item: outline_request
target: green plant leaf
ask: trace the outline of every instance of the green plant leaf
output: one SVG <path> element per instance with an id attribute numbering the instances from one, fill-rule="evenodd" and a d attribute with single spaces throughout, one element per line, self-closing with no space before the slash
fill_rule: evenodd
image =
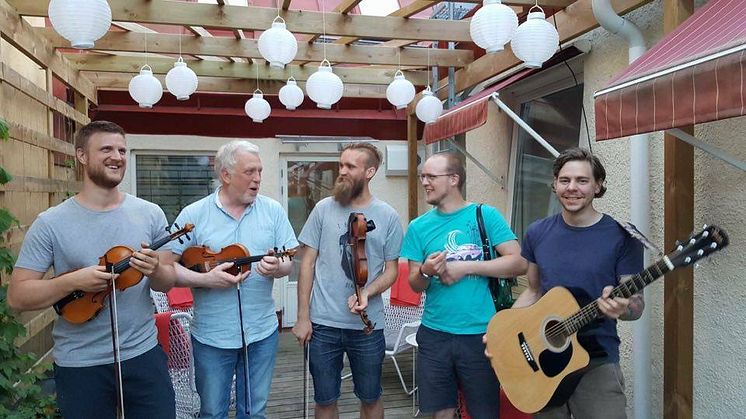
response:
<path id="1" fill-rule="evenodd" d="M 0 184 L 5 184 L 11 181 L 13 177 L 2 167 L 0 167 Z"/>
<path id="2" fill-rule="evenodd" d="M 0 139 L 3 140 L 8 140 L 9 138 L 9 127 L 6 121 L 2 119 L 0 119 Z"/>

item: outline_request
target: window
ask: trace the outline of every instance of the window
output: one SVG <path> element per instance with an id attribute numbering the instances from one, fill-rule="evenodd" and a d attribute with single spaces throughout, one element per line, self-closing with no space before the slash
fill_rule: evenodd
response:
<path id="1" fill-rule="evenodd" d="M 572 147 L 578 146 L 582 116 L 583 84 L 574 85 L 573 78 L 557 81 L 557 74 L 570 76 L 564 65 L 549 72 L 551 88 L 546 88 L 537 95 L 537 83 L 530 78 L 525 82 L 533 90 L 529 96 L 518 97 L 521 118 L 559 151 Z M 560 207 L 551 189 L 553 156 L 523 130 L 516 125 L 514 129 L 516 133 L 514 188 L 512 211 L 512 229 L 521 240 L 532 221 L 560 212 Z"/>
<path id="2" fill-rule="evenodd" d="M 136 165 L 136 186 L 137 196 L 160 206 L 166 214 L 169 224 L 173 223 L 176 217 L 185 206 L 202 198 L 215 190 L 213 179 L 214 157 L 205 155 L 148 155 L 138 154 L 135 159 Z"/>

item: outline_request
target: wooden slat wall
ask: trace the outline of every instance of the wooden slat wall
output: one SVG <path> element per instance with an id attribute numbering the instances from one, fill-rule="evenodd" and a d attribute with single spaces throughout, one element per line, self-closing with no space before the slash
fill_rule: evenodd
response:
<path id="1" fill-rule="evenodd" d="M 24 37 L 22 42 L 18 42 L 18 34 L 8 33 L 10 29 L 29 26 L 24 22 L 10 22 L 14 17 L 5 12 L 0 30 L 3 38 L 0 42 L 0 116 L 10 124 L 10 141 L 0 143 L 0 163 L 13 177 L 13 181 L 0 187 L 0 207 L 5 207 L 19 220 L 20 226 L 13 228 L 5 234 L 3 245 L 10 247 L 12 252 L 17 255 L 29 227 L 39 213 L 60 202 L 80 188 L 79 178 L 74 169 L 55 165 L 53 154 L 58 152 L 68 158 L 74 158 L 74 147 L 71 143 L 53 137 L 53 112 L 70 119 L 78 126 L 90 122 L 86 112 L 87 106 L 74 107 L 55 97 L 51 91 L 53 72 L 48 68 L 40 68 L 40 56 L 65 80 L 77 86 L 84 86 L 85 93 L 76 92 L 76 97 L 95 98 L 95 92 L 87 88 L 93 85 L 70 66 L 46 43 L 34 43 L 34 36 Z M 35 353 L 39 356 L 46 354 L 52 346 L 51 329 L 56 316 L 52 309 L 21 313 L 18 318 L 24 323 L 29 334 L 15 342 L 22 350 Z M 0 274 L 0 281 L 5 284 L 9 279 L 8 275 Z M 0 0 L 0 9 L 7 12 L 5 1 Z"/>

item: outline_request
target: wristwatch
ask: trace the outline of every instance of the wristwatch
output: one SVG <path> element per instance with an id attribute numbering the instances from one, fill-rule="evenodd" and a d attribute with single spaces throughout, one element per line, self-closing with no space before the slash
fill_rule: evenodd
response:
<path id="1" fill-rule="evenodd" d="M 423 279 L 430 280 L 432 277 L 432 275 L 429 275 L 423 272 L 422 267 L 421 265 L 419 268 L 419 274 Z"/>

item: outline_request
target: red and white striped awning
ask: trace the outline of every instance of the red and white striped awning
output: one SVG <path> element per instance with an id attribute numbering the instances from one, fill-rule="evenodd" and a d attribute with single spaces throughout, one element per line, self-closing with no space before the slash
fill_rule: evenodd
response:
<path id="1" fill-rule="evenodd" d="M 481 126 L 485 124 L 487 119 L 487 110 L 488 100 L 492 93 L 496 92 L 523 78 L 534 71 L 533 69 L 525 69 L 501 81 L 487 89 L 461 102 L 452 108 L 443 113 L 436 121 L 426 124 L 423 136 L 426 144 L 430 144 L 452 136 L 461 134 Z"/>
<path id="2" fill-rule="evenodd" d="M 746 114 L 746 70 L 743 65 L 746 54 L 746 2 L 742 0 L 711 0 L 677 28 L 610 82 L 608 86 L 595 94 L 596 139 L 602 140 L 702 123 Z"/>

